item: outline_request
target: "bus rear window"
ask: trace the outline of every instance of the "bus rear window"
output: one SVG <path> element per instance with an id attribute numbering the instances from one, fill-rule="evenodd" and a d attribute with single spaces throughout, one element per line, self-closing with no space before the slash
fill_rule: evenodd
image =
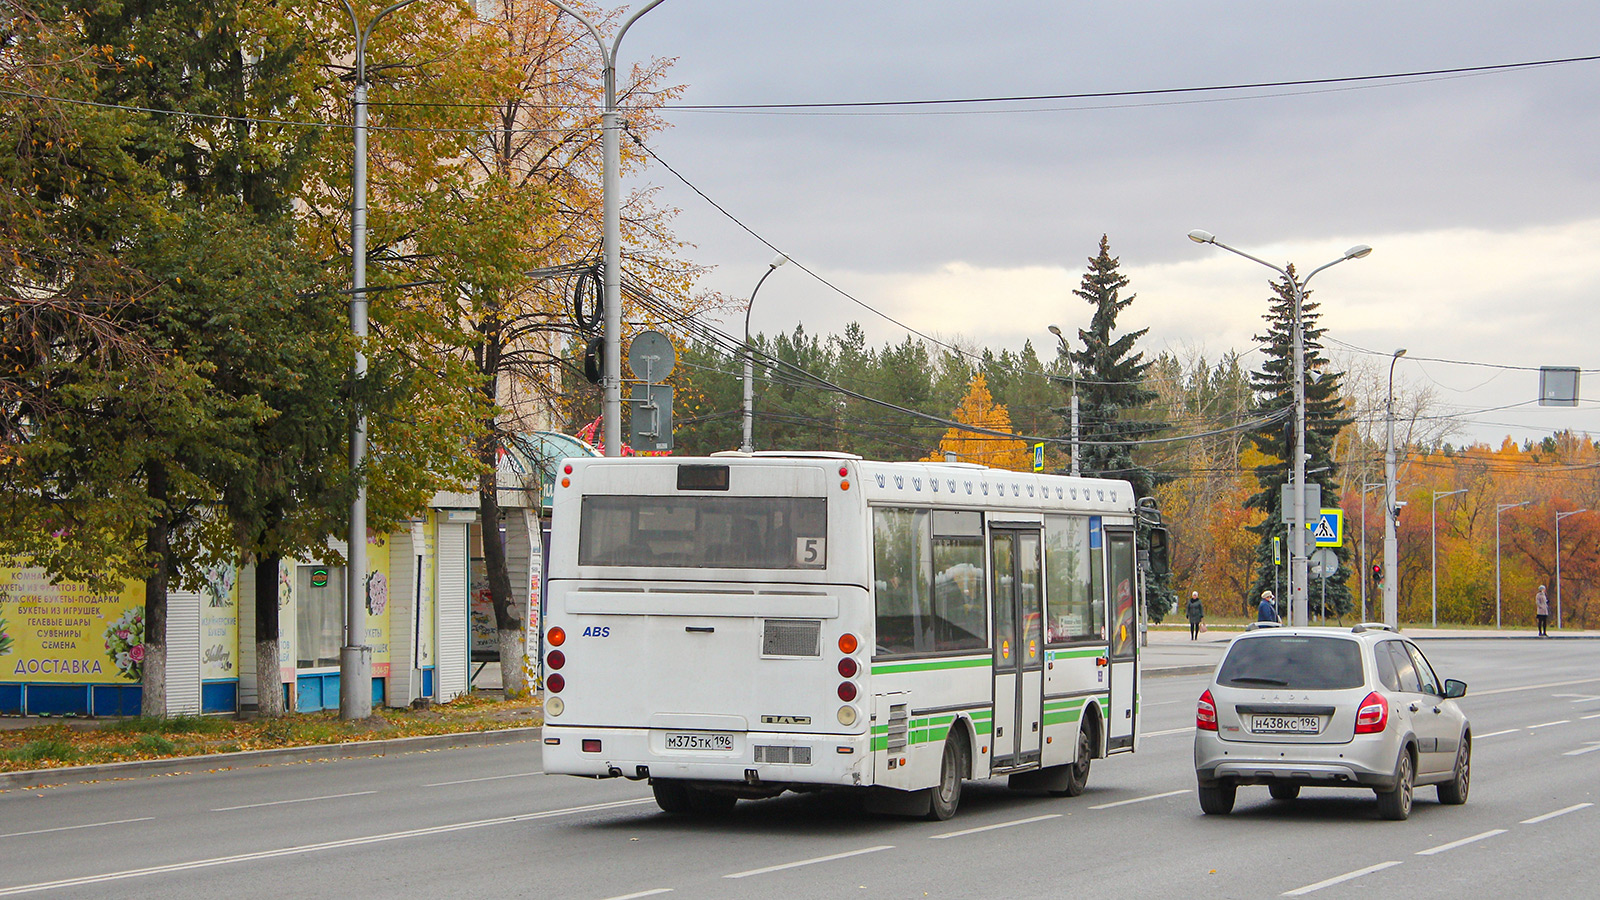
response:
<path id="1" fill-rule="evenodd" d="M 699 496 L 590 496 L 583 497 L 579 537 L 579 564 L 602 566 L 774 569 L 818 569 L 826 567 L 826 500 L 822 498 Z"/>

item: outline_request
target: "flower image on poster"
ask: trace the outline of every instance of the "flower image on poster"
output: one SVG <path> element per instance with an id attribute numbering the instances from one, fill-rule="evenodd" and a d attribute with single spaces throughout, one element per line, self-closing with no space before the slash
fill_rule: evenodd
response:
<path id="1" fill-rule="evenodd" d="M 104 645 L 107 654 L 122 676 L 134 680 L 141 679 L 144 656 L 144 625 L 142 608 L 130 608 L 106 627 Z"/>
<path id="2" fill-rule="evenodd" d="M 386 574 L 381 571 L 373 571 L 368 574 L 366 585 L 366 606 L 368 613 L 375 616 L 382 614 L 388 605 L 388 584 Z"/>
<path id="3" fill-rule="evenodd" d="M 12 647 L 13 643 L 7 629 L 7 623 L 4 617 L 0 617 L 0 655 L 5 655 L 9 653 Z"/>

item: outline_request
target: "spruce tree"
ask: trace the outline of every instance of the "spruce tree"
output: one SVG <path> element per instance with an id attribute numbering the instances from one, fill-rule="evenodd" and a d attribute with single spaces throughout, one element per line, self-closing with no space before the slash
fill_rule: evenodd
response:
<path id="1" fill-rule="evenodd" d="M 1286 574 L 1289 554 L 1280 494 L 1292 471 L 1290 450 L 1286 445 L 1293 428 L 1293 333 L 1294 293 L 1289 280 L 1280 278 L 1270 283 L 1274 294 L 1265 318 L 1267 333 L 1255 336 L 1265 358 L 1260 369 L 1250 373 L 1257 415 L 1284 412 L 1288 418 L 1279 418 L 1250 435 L 1253 445 L 1272 460 L 1254 470 L 1260 490 L 1246 504 L 1267 514 L 1262 524 L 1250 528 L 1260 536 L 1256 551 L 1256 579 L 1245 602 L 1253 604 L 1263 590 L 1272 589 L 1283 598 L 1288 597 Z M 1338 503 L 1337 466 L 1330 450 L 1339 431 L 1351 423 L 1339 392 L 1342 374 L 1331 369 L 1320 340 L 1327 329 L 1318 327 L 1318 304 L 1310 301 L 1307 290 L 1301 313 L 1304 338 L 1307 473 L 1308 482 L 1320 485 L 1324 507 Z M 1339 559 L 1339 570 L 1326 580 L 1326 617 L 1343 617 L 1352 610 L 1348 581 L 1350 557 L 1348 545 L 1334 549 Z M 1323 579 L 1312 577 L 1308 597 L 1312 617 L 1323 611 Z M 1273 558 L 1273 536 L 1284 537 L 1276 579 Z M 1317 511 L 1307 508 L 1307 518 L 1314 521 Z M 1280 615 L 1287 612 L 1286 602 L 1280 598 Z M 1292 264 L 1287 271 L 1294 278 Z"/>
<path id="2" fill-rule="evenodd" d="M 1095 308 L 1089 328 L 1077 331 L 1083 348 L 1070 351 L 1069 360 L 1077 374 L 1076 382 L 1064 385 L 1067 391 L 1076 390 L 1079 400 L 1079 436 L 1080 470 L 1083 475 L 1130 481 L 1138 498 L 1150 497 L 1164 478 L 1135 460 L 1134 448 L 1139 440 L 1153 436 L 1165 427 L 1158 422 L 1138 419 L 1132 415 L 1155 400 L 1158 394 L 1143 384 L 1150 365 L 1134 347 L 1148 329 L 1115 335 L 1117 315 L 1137 298 L 1133 293 L 1123 297 L 1120 292 L 1130 283 L 1118 270 L 1119 259 L 1110 255 L 1108 237 L 1102 234 L 1098 255 L 1088 260 L 1088 268 L 1074 294 Z M 1175 604 L 1169 575 L 1151 576 L 1147 583 L 1147 612 L 1158 623 Z M 1138 534 L 1141 547 L 1148 547 L 1148 528 L 1141 523 Z M 1070 438 L 1070 413 L 1065 413 L 1067 433 Z"/>

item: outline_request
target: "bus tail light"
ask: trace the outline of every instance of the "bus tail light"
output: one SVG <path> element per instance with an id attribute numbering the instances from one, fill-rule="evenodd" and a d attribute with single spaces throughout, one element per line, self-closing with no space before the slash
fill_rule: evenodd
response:
<path id="1" fill-rule="evenodd" d="M 838 671 L 840 675 L 845 678 L 853 678 L 859 673 L 859 665 L 855 659 L 851 657 L 846 657 L 841 659 L 838 665 Z"/>
<path id="2" fill-rule="evenodd" d="M 547 640 L 551 647 L 558 647 L 564 644 L 566 636 L 564 629 L 559 626 L 553 626 L 547 633 Z"/>
<path id="3" fill-rule="evenodd" d="M 559 650 L 552 650 L 547 656 L 547 665 L 554 670 L 560 670 L 564 665 L 565 661 L 565 657 L 563 652 Z"/>
<path id="4" fill-rule="evenodd" d="M 1214 732 L 1218 730 L 1217 718 L 1214 698 L 1207 688 L 1199 698 L 1197 710 L 1196 726 L 1197 730 Z"/>
<path id="5" fill-rule="evenodd" d="M 554 693 L 559 693 L 564 689 L 565 683 L 564 675 L 557 673 L 548 676 L 546 680 L 546 687 L 549 692 Z"/>
<path id="6" fill-rule="evenodd" d="M 1374 691 L 1369 693 L 1358 708 L 1355 727 L 1355 734 L 1371 734 L 1384 732 L 1387 724 L 1388 708 L 1386 697 Z"/>
<path id="7" fill-rule="evenodd" d="M 839 650 L 843 653 L 848 654 L 854 653 L 858 648 L 859 645 L 857 637 L 850 633 L 846 633 L 841 635 L 838 641 Z"/>
<path id="8" fill-rule="evenodd" d="M 546 715 L 551 718 L 558 717 L 564 712 L 564 703 L 560 697 L 552 696 L 547 699 L 544 705 Z"/>
<path id="9" fill-rule="evenodd" d="M 602 740 L 586 738 L 581 741 L 582 752 L 596 753 L 601 752 L 602 746 Z"/>
<path id="10" fill-rule="evenodd" d="M 840 724 L 847 727 L 852 725 L 856 722 L 858 715 L 857 711 L 854 707 L 846 705 L 840 707 L 837 713 L 837 719 Z"/>
<path id="11" fill-rule="evenodd" d="M 837 694 L 840 700 L 847 703 L 853 701 L 857 695 L 857 687 L 853 682 L 841 682 L 837 690 Z"/>

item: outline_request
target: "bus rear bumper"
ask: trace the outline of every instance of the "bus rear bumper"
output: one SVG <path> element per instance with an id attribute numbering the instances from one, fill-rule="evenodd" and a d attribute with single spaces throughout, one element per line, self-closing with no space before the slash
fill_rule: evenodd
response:
<path id="1" fill-rule="evenodd" d="M 854 786 L 871 784 L 868 735 L 764 732 L 732 732 L 730 750 L 668 749 L 669 732 L 657 729 L 545 725 L 543 731 L 543 766 L 546 773 L 598 777 L 656 778 L 752 784 L 794 784 L 828 786 Z"/>

